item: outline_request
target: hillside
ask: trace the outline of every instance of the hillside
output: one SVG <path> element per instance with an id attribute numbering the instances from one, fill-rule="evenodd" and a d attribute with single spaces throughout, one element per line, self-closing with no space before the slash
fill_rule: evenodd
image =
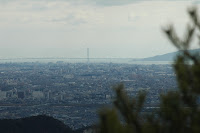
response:
<path id="1" fill-rule="evenodd" d="M 179 51 L 175 52 L 174 52 L 161 55 L 158 55 L 151 57 L 139 59 L 136 60 L 138 61 L 173 61 L 173 59 L 174 59 L 176 55 L 180 53 Z M 189 51 L 191 52 L 189 53 L 195 54 L 193 53 L 200 52 L 200 49 L 194 49 Z"/>
<path id="2" fill-rule="evenodd" d="M 51 117 L 43 115 L 38 115 L 40 116 L 34 116 L 25 118 L 17 119 L 6 119 L 0 120 L 0 133 L 74 133 L 72 130 L 63 123 L 60 121 Z"/>

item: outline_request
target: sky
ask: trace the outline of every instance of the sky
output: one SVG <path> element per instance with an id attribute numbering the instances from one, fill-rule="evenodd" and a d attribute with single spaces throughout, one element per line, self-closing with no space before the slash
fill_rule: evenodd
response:
<path id="1" fill-rule="evenodd" d="M 193 5 L 199 6 L 200 0 L 118 0 L 0 0 L 0 58 L 13 57 L 56 57 L 79 58 L 87 58 L 87 48 L 90 48 L 90 58 L 140 58 L 163 54 L 170 52 L 176 51 L 176 50 L 163 33 L 162 28 L 165 28 L 168 24 L 173 24 L 180 36 L 183 36 L 186 24 L 190 22 L 189 17 L 186 10 Z M 195 48 L 198 46 L 192 46 Z"/>

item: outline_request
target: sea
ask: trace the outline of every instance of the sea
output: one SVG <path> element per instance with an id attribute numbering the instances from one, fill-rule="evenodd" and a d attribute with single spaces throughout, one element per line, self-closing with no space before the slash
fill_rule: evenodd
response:
<path id="1" fill-rule="evenodd" d="M 30 62 L 47 63 L 108 63 L 125 64 L 138 64 L 142 65 L 163 64 L 171 64 L 174 62 L 170 61 L 146 61 L 136 60 L 132 58 L 89 58 L 91 59 L 85 58 L 0 58 L 0 63 L 15 63 Z"/>

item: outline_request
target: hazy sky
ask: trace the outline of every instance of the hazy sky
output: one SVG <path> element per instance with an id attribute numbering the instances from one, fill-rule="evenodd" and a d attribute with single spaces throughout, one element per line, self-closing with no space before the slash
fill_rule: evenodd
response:
<path id="1" fill-rule="evenodd" d="M 196 0 L 129 0 L 0 0 L 0 57 L 55 57 L 87 57 L 86 49 L 90 47 L 90 57 L 132 57 L 130 58 L 145 57 L 167 53 L 176 50 L 165 37 L 160 28 L 164 27 L 168 24 L 173 23 L 180 34 L 189 20 L 187 12 L 187 8 L 193 4 L 197 5 L 200 2 Z"/>

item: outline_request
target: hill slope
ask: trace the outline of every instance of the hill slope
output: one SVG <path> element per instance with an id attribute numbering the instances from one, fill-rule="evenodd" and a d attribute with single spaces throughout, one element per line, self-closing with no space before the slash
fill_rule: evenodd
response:
<path id="1" fill-rule="evenodd" d="M 73 131 L 63 123 L 60 121 L 52 117 L 41 115 L 37 116 L 34 116 L 25 118 L 17 119 L 6 119 L 0 120 L 0 133 L 73 133 Z"/>
<path id="2" fill-rule="evenodd" d="M 159 55 L 151 57 L 140 59 L 137 60 L 139 61 L 173 61 L 173 59 L 174 59 L 176 55 L 180 53 L 178 50 L 177 52 L 167 53 L 168 54 Z M 200 49 L 194 49 L 189 51 L 191 52 L 189 53 L 193 53 L 191 54 L 198 52 L 200 52 Z"/>

